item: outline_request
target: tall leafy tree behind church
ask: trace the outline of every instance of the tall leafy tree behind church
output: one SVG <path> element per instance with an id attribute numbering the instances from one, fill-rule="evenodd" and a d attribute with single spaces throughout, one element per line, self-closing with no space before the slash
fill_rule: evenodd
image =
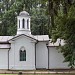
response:
<path id="1" fill-rule="evenodd" d="M 15 0 L 0 0 L 0 35 L 7 35 L 8 25 L 7 26 L 7 21 L 5 16 L 6 12 L 10 10 L 10 8 L 13 4 Z M 7 15 L 7 17 L 8 17 L 8 16 Z"/>
<path id="2" fill-rule="evenodd" d="M 59 38 L 64 39 L 65 43 L 64 47 L 63 45 L 62 47 L 60 43 L 60 47 L 58 48 L 60 48 L 60 52 L 62 52 L 62 53 L 65 58 L 64 62 L 68 62 L 69 63 L 68 66 L 72 68 L 74 68 L 75 64 L 75 34 L 74 36 L 75 32 L 75 14 L 74 16 L 75 10 L 75 1 L 73 0 L 69 1 L 71 0 L 67 0 L 70 2 L 67 2 L 64 4 L 68 6 L 65 7 L 65 6 L 61 9 L 64 9 L 62 10 L 62 14 L 59 13 L 57 18 L 56 16 L 55 25 L 55 26 L 53 30 L 52 31 L 52 35 L 53 41 L 57 41 L 55 40 Z"/>
<path id="3" fill-rule="evenodd" d="M 47 34 L 48 29 L 47 31 L 48 28 L 46 22 L 47 24 L 46 20 L 47 22 L 47 16 L 45 14 L 46 8 L 44 8 L 45 6 L 45 4 L 41 4 L 41 1 L 39 0 L 38 1 L 34 0 L 6 0 L 1 3 L 7 4 L 6 5 L 6 7 L 4 7 L 5 11 L 4 9 L 4 13 L 2 13 L 1 18 L 2 23 L 0 24 L 1 26 L 1 35 L 15 35 L 16 33 L 16 28 L 17 30 L 16 25 L 16 16 L 18 16 L 21 10 L 22 12 L 25 7 L 25 11 L 29 12 L 29 13 L 31 17 L 31 24 L 32 34 L 35 34 L 33 35 L 37 34 L 41 35 L 42 34 Z M 41 13 L 42 10 L 43 13 Z"/>

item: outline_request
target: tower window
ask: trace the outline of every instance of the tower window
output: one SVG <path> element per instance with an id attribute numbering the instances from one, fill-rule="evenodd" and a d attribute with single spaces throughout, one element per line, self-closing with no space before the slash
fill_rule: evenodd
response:
<path id="1" fill-rule="evenodd" d="M 25 20 L 23 18 L 22 22 L 23 24 L 22 23 L 22 28 L 25 28 Z"/>
<path id="2" fill-rule="evenodd" d="M 20 19 L 19 21 L 19 29 L 20 27 Z"/>
<path id="3" fill-rule="evenodd" d="M 0 14 L 1 12 L 1 7 L 0 9 Z"/>
<path id="4" fill-rule="evenodd" d="M 24 50 L 20 50 L 20 61 L 26 61 L 26 50 L 22 51 Z"/>
<path id="5" fill-rule="evenodd" d="M 29 29 L 29 19 L 27 19 L 27 29 Z"/>

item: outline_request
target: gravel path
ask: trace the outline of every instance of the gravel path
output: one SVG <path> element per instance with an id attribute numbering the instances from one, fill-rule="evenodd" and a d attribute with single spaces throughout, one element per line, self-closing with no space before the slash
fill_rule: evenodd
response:
<path id="1" fill-rule="evenodd" d="M 40 70 L 28 71 L 14 71 L 10 70 L 12 71 L 8 70 L 10 71 L 6 70 L 0 70 L 0 74 L 17 74 L 23 72 L 21 73 L 28 74 L 44 74 L 55 73 L 53 74 L 58 73 L 62 73 L 60 74 L 65 73 L 75 73 L 75 70 L 71 70 L 71 71 L 69 70 L 65 71 L 67 70 L 62 71 L 64 70 L 59 71 L 57 70 L 49 71 L 51 70 L 42 70 L 44 71 Z"/>

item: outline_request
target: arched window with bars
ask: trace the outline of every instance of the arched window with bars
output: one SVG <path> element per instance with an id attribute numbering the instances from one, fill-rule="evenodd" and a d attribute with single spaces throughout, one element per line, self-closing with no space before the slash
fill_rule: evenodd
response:
<path id="1" fill-rule="evenodd" d="M 26 51 L 24 47 L 23 46 L 20 50 L 20 61 L 26 61 Z"/>

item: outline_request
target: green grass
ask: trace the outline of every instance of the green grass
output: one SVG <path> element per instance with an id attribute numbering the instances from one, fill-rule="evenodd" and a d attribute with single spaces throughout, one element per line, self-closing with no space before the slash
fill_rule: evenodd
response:
<path id="1" fill-rule="evenodd" d="M 21 74 L 24 75 L 75 75 L 75 74 Z M 0 74 L 1 75 L 19 75 L 17 74 Z"/>

